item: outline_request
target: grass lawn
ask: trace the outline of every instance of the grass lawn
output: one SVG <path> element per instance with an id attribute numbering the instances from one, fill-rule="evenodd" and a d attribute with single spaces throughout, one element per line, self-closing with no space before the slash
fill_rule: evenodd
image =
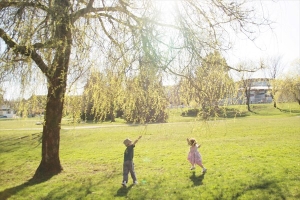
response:
<path id="1" fill-rule="evenodd" d="M 63 124 L 61 134 L 60 157 L 64 171 L 58 175 L 45 182 L 37 183 L 27 182 L 33 175 L 40 162 L 41 146 L 40 142 L 41 126 L 35 124 L 37 119 L 17 120 L 0 120 L 0 199 L 126 199 L 260 199 L 300 199 L 300 110 L 299 106 L 292 107 L 286 104 L 281 104 L 281 111 L 273 108 L 271 104 L 267 105 L 256 104 L 252 113 L 245 112 L 244 117 L 220 119 L 207 122 L 192 119 L 179 117 L 181 110 L 172 110 L 169 123 L 132 126 L 120 123 L 114 124 L 108 123 L 84 125 L 87 129 L 81 129 L 81 125 L 71 126 L 67 123 Z M 144 137 L 136 144 L 134 161 L 136 173 L 140 184 L 133 186 L 130 177 L 127 189 L 121 186 L 123 155 L 125 147 L 122 143 L 125 138 L 136 139 L 140 134 Z M 190 171 L 190 165 L 186 159 L 189 148 L 186 141 L 186 137 L 195 137 L 202 145 L 200 149 L 207 172 L 203 175 L 199 166 L 195 171 Z"/>

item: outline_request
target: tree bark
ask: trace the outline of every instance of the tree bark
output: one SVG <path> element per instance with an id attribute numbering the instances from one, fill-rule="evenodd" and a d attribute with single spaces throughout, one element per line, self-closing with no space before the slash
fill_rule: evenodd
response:
<path id="1" fill-rule="evenodd" d="M 56 97 L 51 94 L 54 89 L 49 89 L 48 95 L 47 97 L 47 101 L 44 126 L 43 125 L 42 148 L 42 159 L 39 166 L 36 171 L 34 178 L 38 178 L 56 175 L 61 172 L 63 168 L 62 168 L 59 157 L 60 132 L 61 127 L 60 126 L 62 117 L 63 101 L 60 97 Z"/>
<path id="2" fill-rule="evenodd" d="M 250 97 L 251 93 L 250 95 L 250 89 L 246 88 L 245 95 L 246 93 L 246 103 L 248 111 L 251 112 L 250 103 Z"/>
<path id="3" fill-rule="evenodd" d="M 55 175 L 61 172 L 63 168 L 62 168 L 59 157 L 60 132 L 61 128 L 62 114 L 64 102 L 64 98 L 66 89 L 66 75 L 64 76 L 52 76 L 54 77 L 52 81 L 48 81 L 49 83 L 45 116 L 43 129 L 42 142 L 42 159 L 38 168 L 35 173 L 34 178 L 43 178 Z M 56 71 L 59 70 L 65 72 L 60 74 L 67 74 L 68 64 L 70 53 L 69 49 L 60 54 L 58 61 L 59 64 Z"/>
<path id="4" fill-rule="evenodd" d="M 276 100 L 275 99 L 273 94 L 271 94 L 271 97 L 273 101 L 273 107 L 276 108 L 277 108 Z"/>

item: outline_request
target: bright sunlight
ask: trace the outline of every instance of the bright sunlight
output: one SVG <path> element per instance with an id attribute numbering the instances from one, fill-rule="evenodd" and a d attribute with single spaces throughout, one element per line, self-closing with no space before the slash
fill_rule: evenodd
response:
<path id="1" fill-rule="evenodd" d="M 165 23 L 170 24 L 174 23 L 175 16 L 176 10 L 176 6 L 177 0 L 155 0 L 155 6 L 159 14 L 159 19 Z"/>

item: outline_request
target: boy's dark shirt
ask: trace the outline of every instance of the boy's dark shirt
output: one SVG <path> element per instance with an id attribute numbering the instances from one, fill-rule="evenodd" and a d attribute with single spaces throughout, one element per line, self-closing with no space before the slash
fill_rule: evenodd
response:
<path id="1" fill-rule="evenodd" d="M 125 149 L 124 156 L 124 162 L 127 161 L 132 161 L 133 159 L 134 153 L 134 149 L 135 145 L 131 145 L 129 146 Z"/>

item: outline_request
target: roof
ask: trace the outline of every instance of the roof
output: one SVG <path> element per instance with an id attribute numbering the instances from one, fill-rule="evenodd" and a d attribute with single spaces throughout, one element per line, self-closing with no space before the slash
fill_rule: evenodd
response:
<path id="1" fill-rule="evenodd" d="M 273 87 L 263 86 L 253 86 L 249 88 L 251 89 L 249 90 L 271 90 L 272 88 Z M 245 88 L 240 88 L 240 90 L 243 89 Z"/>
<path id="2" fill-rule="evenodd" d="M 264 86 L 254 86 L 250 88 L 252 89 L 250 90 L 267 90 L 272 89 L 272 87 Z"/>

